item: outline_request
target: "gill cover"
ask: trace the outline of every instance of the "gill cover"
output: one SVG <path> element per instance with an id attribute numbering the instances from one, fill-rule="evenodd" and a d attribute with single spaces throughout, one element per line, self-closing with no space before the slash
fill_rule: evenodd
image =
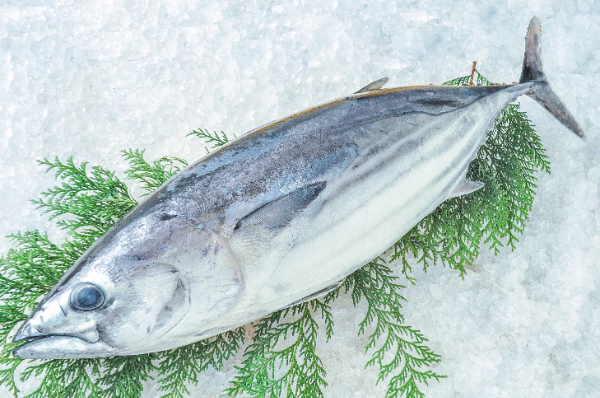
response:
<path id="1" fill-rule="evenodd" d="M 120 273 L 105 273 L 99 264 L 84 266 L 65 281 L 38 307 L 16 334 L 14 341 L 29 340 L 13 352 L 16 357 L 37 359 L 52 358 L 86 358 L 119 355 L 126 351 L 137 350 L 144 346 L 157 341 L 177 325 L 187 315 L 190 305 L 188 282 L 182 274 L 169 265 L 127 257 L 119 257 L 114 260 L 114 267 L 121 269 Z"/>

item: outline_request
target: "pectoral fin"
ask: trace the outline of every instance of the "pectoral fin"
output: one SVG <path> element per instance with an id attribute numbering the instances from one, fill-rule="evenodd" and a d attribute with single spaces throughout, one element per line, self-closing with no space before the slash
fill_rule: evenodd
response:
<path id="1" fill-rule="evenodd" d="M 238 230 L 243 230 L 250 227 L 259 226 L 272 231 L 283 228 L 288 225 L 293 218 L 313 201 L 326 186 L 326 182 L 320 181 L 299 188 L 286 195 L 269 202 L 252 211 L 237 222 L 234 228 L 234 233 Z"/>
<path id="2" fill-rule="evenodd" d="M 240 261 L 252 263 L 260 259 L 266 261 L 265 256 L 272 255 L 287 245 L 293 244 L 293 237 L 298 231 L 285 230 L 291 221 L 305 210 L 308 205 L 314 201 L 326 186 L 326 182 L 315 182 L 301 187 L 283 196 L 263 204 L 248 213 L 233 225 L 231 240 L 232 247 Z"/>

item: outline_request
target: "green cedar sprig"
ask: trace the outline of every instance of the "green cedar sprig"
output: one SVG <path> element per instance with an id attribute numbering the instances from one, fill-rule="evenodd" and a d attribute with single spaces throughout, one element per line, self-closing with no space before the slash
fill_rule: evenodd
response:
<path id="1" fill-rule="evenodd" d="M 43 375 L 43 378 L 38 389 L 25 398 L 58 398 L 69 397 L 82 398 L 86 397 L 93 398 L 101 398 L 103 391 L 95 381 L 100 376 L 99 360 L 87 359 L 83 359 L 75 360 L 72 359 L 68 360 L 51 360 L 43 361 L 39 364 L 27 367 L 20 378 L 24 381 L 32 376 L 38 377 Z"/>
<path id="2" fill-rule="evenodd" d="M 333 332 L 333 321 L 329 305 L 321 300 L 316 299 L 276 312 L 257 322 L 253 342 L 245 351 L 246 359 L 238 369 L 238 374 L 226 391 L 231 397 L 243 396 L 255 398 L 288 397 L 323 398 L 322 390 L 327 384 L 325 380 L 326 373 L 322 361 L 315 352 L 318 330 L 318 324 L 314 318 L 314 313 L 319 313 L 325 322 L 325 333 L 328 341 Z M 284 344 L 283 349 L 277 346 Z"/>
<path id="3" fill-rule="evenodd" d="M 227 392 L 233 395 L 244 394 L 252 396 L 281 391 L 290 396 L 323 396 L 322 389 L 326 384 L 324 367 L 315 352 L 318 329 L 314 316 L 319 313 L 325 321 L 325 336 L 331 337 L 333 322 L 329 306 L 343 290 L 351 293 L 355 305 L 364 297 L 368 304 L 367 315 L 358 327 L 361 334 L 368 325 L 375 325 L 375 332 L 370 335 L 367 350 L 374 350 L 367 365 L 378 365 L 380 370 L 378 382 L 389 378 L 388 397 L 423 397 L 418 384 L 443 377 L 426 369 L 440 358 L 423 344 L 426 340 L 420 332 L 404 324 L 400 313 L 402 297 L 398 291 L 402 287 L 382 259 L 370 263 L 346 279 L 343 286 L 330 293 L 322 300 L 315 300 L 275 313 L 259 322 L 238 375 Z M 401 259 L 405 276 L 410 280 L 410 256 L 415 256 L 426 268 L 438 260 L 461 271 L 477 256 L 482 236 L 496 253 L 505 237 L 512 249 L 531 208 L 535 186 L 533 173 L 538 169 L 549 171 L 549 166 L 539 139 L 526 117 L 512 104 L 502 115 L 469 170 L 468 178 L 485 182 L 485 188 L 473 194 L 447 201 L 393 246 L 392 259 Z M 45 159 L 42 163 L 55 171 L 64 184 L 42 194 L 47 199 L 33 202 L 55 217 L 62 216 L 59 225 L 68 231 L 70 237 L 61 247 L 51 242 L 46 235 L 33 231 L 11 236 L 17 247 L 0 259 L 0 302 L 0 337 L 4 343 L 0 357 L 0 382 L 18 396 L 14 375 L 21 360 L 10 357 L 11 350 L 18 344 L 6 342 L 17 323 L 26 318 L 38 301 L 91 243 L 135 205 L 126 188 L 113 173 L 98 167 L 88 170 L 85 163 L 77 167 L 70 158 L 64 164 L 57 159 L 53 163 Z M 243 328 L 220 336 L 166 352 L 139 356 L 86 360 L 51 360 L 26 368 L 20 379 L 25 380 L 33 375 L 44 376 L 39 388 L 29 397 L 79 396 L 102 397 L 139 397 L 143 383 L 152 378 L 151 374 L 158 370 L 160 390 L 166 392 L 165 397 L 183 397 L 190 394 L 185 384 L 197 384 L 197 374 L 210 366 L 217 369 L 244 344 Z M 162 158 L 152 163 L 145 162 L 142 151 L 129 150 L 122 153 L 131 164 L 126 176 L 136 181 L 148 192 L 160 185 L 187 163 L 179 158 Z M 215 147 L 223 145 L 229 140 L 226 135 L 201 130 L 190 133 L 206 140 Z M 487 81 L 478 74 L 478 82 L 485 85 Z M 476 225 L 483 226 L 478 235 Z M 469 239 L 475 233 L 479 240 Z M 283 350 L 278 343 L 287 345 Z"/>
<path id="4" fill-rule="evenodd" d="M 440 356 L 434 353 L 424 344 L 427 340 L 420 332 L 405 324 L 401 311 L 401 301 L 405 300 L 400 293 L 401 286 L 383 259 L 377 258 L 346 278 L 343 284 L 321 299 L 317 299 L 274 313 L 259 321 L 255 327 L 256 337 L 245 353 L 246 359 L 238 369 L 238 374 L 226 391 L 231 397 L 244 396 L 255 398 L 263 398 L 284 396 L 310 398 L 324 396 L 322 389 L 327 384 L 324 378 L 326 373 L 319 358 L 315 353 L 316 339 L 306 339 L 305 327 L 315 334 L 318 327 L 314 317 L 315 312 L 325 321 L 327 341 L 333 333 L 333 320 L 329 305 L 342 293 L 350 293 L 355 307 L 364 299 L 368 307 L 364 318 L 359 325 L 358 333 L 363 335 L 369 326 L 375 325 L 365 350 L 375 350 L 366 365 L 380 367 L 378 383 L 391 376 L 386 397 L 423 398 L 423 394 L 417 384 L 447 377 L 426 369 L 434 363 L 440 362 Z M 275 349 L 283 339 L 288 343 L 285 348 Z M 303 366 L 298 365 L 297 352 L 306 356 L 300 360 Z M 383 340 L 383 345 L 378 348 L 378 343 Z"/>
<path id="5" fill-rule="evenodd" d="M 453 79 L 444 83 L 441 84 L 444 85 L 457 85 L 455 86 L 464 85 L 468 85 L 469 82 L 471 77 L 470 75 L 466 75 L 468 76 L 464 76 Z"/>
<path id="6" fill-rule="evenodd" d="M 421 333 L 410 326 L 404 324 L 404 318 L 400 311 L 402 307 L 401 301 L 405 301 L 399 290 L 405 287 L 397 283 L 398 278 L 392 275 L 392 271 L 381 258 L 377 258 L 346 278 L 345 289 L 350 290 L 352 295 L 352 299 L 355 306 L 364 298 L 368 305 L 367 313 L 359 325 L 359 334 L 364 334 L 367 327 L 373 325 L 375 329 L 368 339 L 366 350 L 374 349 L 372 357 L 367 363 L 367 367 L 377 365 L 380 369 L 377 384 L 390 376 L 386 397 L 421 398 L 425 396 L 419 389 L 418 383 L 426 383 L 433 379 L 437 381 L 447 376 L 439 375 L 428 369 L 433 363 L 439 363 L 441 358 L 424 344 L 427 340 Z M 378 344 L 383 339 L 383 345 Z"/>
<path id="7" fill-rule="evenodd" d="M 140 397 L 143 390 L 143 383 L 149 380 L 153 380 L 151 374 L 158 369 L 155 363 L 160 354 L 156 353 L 150 353 L 133 356 L 125 356 L 108 358 L 102 360 L 102 371 L 98 380 L 100 384 L 106 387 L 100 394 L 100 398 L 133 397 Z"/>
<path id="8" fill-rule="evenodd" d="M 211 133 L 206 129 L 197 129 L 199 130 L 194 130 L 190 133 L 185 136 L 195 136 L 199 138 L 204 140 L 206 144 L 210 144 L 213 149 L 224 145 L 229 142 L 229 138 L 222 130 L 220 134 L 215 131 Z M 206 150 L 208 154 L 210 152 L 207 146 Z"/>
<path id="9" fill-rule="evenodd" d="M 47 213 L 51 213 L 51 219 L 64 215 L 69 215 L 69 218 L 59 220 L 57 224 L 62 228 L 67 230 L 71 235 L 81 237 L 86 236 L 92 241 L 99 237 L 103 234 L 134 206 L 135 202 L 129 194 L 127 186 L 118 179 L 115 174 L 101 167 L 95 166 L 89 172 L 86 161 L 77 167 L 70 156 L 64 164 L 56 157 L 53 163 L 46 159 L 38 163 L 47 166 L 47 171 L 55 170 L 55 178 L 63 181 L 61 185 L 50 189 L 41 195 L 47 199 L 35 200 L 31 201 Z"/>
<path id="10" fill-rule="evenodd" d="M 186 385 L 191 384 L 195 386 L 199 383 L 198 375 L 210 367 L 216 370 L 221 370 L 225 361 L 237 354 L 245 341 L 245 329 L 241 327 L 207 339 L 163 353 L 158 372 L 160 386 L 157 390 L 168 392 L 161 398 L 183 398 L 191 394 Z"/>
<path id="11" fill-rule="evenodd" d="M 136 181 L 142 185 L 142 189 L 146 192 L 142 196 L 148 195 L 153 192 L 169 179 L 188 165 L 186 161 L 177 157 L 163 157 L 155 161 L 151 164 L 146 161 L 143 156 L 145 151 L 137 149 L 130 149 L 128 150 L 123 150 L 122 154 L 129 163 L 130 167 L 126 172 L 128 179 Z"/>
<path id="12" fill-rule="evenodd" d="M 455 86 L 468 85 L 471 79 L 471 75 L 467 75 L 462 77 L 456 78 L 446 82 L 442 83 L 442 85 L 451 85 Z M 473 77 L 476 85 L 497 85 L 500 83 L 491 83 L 488 79 L 481 75 L 477 69 L 475 68 Z"/>
<path id="13" fill-rule="evenodd" d="M 466 273 L 465 267 L 470 265 L 478 255 L 482 240 L 497 254 L 506 241 L 513 251 L 518 240 L 516 234 L 522 233 L 534 200 L 536 184 L 535 174 L 538 170 L 550 173 L 550 166 L 541 142 L 526 114 L 520 111 L 519 104 L 510 104 L 502 111 L 493 128 L 487 135 L 486 141 L 480 148 L 476 157 L 471 163 L 467 173 L 468 180 L 484 182 L 484 187 L 475 192 L 445 201 L 419 223 L 393 246 L 392 260 L 401 260 L 403 274 L 412 282 L 412 258 L 417 258 L 425 270 L 438 261 L 460 271 L 462 277 Z"/>

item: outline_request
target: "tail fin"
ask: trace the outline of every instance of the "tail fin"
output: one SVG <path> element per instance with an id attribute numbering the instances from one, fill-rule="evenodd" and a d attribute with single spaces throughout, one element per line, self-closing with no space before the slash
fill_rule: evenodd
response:
<path id="1" fill-rule="evenodd" d="M 543 71 L 542 63 L 541 44 L 541 28 L 537 17 L 533 17 L 530 22 L 525 40 L 526 44 L 522 74 L 519 83 L 535 82 L 528 95 L 545 108 L 563 124 L 577 135 L 584 138 L 584 133 L 574 118 L 557 96 L 552 90 Z"/>

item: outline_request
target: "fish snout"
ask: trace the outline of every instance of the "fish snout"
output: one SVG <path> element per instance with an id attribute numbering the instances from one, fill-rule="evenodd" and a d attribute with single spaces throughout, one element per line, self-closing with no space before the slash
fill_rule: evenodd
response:
<path id="1" fill-rule="evenodd" d="M 47 302 L 40 305 L 21 327 L 14 338 L 15 342 L 33 338 L 37 338 L 45 336 L 48 334 L 47 329 L 51 329 L 55 326 L 60 325 L 66 316 L 64 311 L 61 306 L 57 303 L 50 304 Z"/>
<path id="2" fill-rule="evenodd" d="M 18 342 L 29 339 L 38 337 L 42 337 L 44 334 L 36 328 L 36 326 L 27 321 L 19 330 L 15 336 L 13 340 L 14 342 Z"/>
<path id="3" fill-rule="evenodd" d="M 80 319 L 81 322 L 69 322 L 68 316 L 69 312 L 64 310 L 57 302 L 48 301 L 40 306 L 22 326 L 14 337 L 13 341 L 18 342 L 25 341 L 25 343 L 14 350 L 13 355 L 18 358 L 26 359 L 77 358 L 88 358 L 115 355 L 117 350 L 101 340 L 95 321 L 91 319 Z"/>
<path id="4" fill-rule="evenodd" d="M 29 321 L 21 327 L 13 339 L 14 342 L 19 342 L 25 340 L 30 340 L 53 336 L 62 336 L 78 338 L 88 343 L 94 343 L 100 341 L 100 336 L 95 324 L 88 322 L 88 325 L 80 325 L 80 330 L 61 333 L 60 330 L 44 330 L 49 328 L 43 328 Z"/>
<path id="5" fill-rule="evenodd" d="M 82 340 L 88 343 L 94 343 L 98 341 L 100 337 L 94 320 L 83 320 L 75 325 L 67 320 L 67 315 L 68 311 L 60 303 L 50 301 L 41 305 L 20 328 L 12 341 L 18 342 L 25 340 L 32 340 L 52 336 L 61 336 L 74 337 Z"/>

